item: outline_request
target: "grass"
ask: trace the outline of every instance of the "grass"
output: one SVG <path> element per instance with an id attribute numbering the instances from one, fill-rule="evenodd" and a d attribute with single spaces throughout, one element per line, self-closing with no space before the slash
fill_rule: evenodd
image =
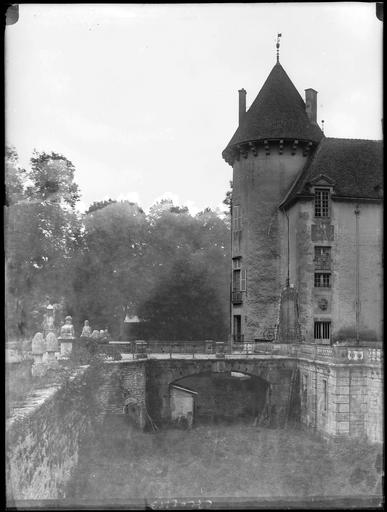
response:
<path id="1" fill-rule="evenodd" d="M 254 498 L 302 498 L 310 496 L 329 497 L 370 496 L 381 493 L 380 475 L 375 466 L 376 457 L 382 448 L 351 442 L 328 442 L 315 435 L 296 429 L 278 430 L 253 427 L 250 423 L 227 426 L 198 426 L 190 431 L 173 429 L 152 433 L 143 433 L 132 430 L 121 417 L 106 424 L 96 443 L 85 446 L 74 478 L 68 489 L 67 497 L 77 500 L 99 500 L 103 501 L 166 498 L 193 496 L 197 497 Z"/>

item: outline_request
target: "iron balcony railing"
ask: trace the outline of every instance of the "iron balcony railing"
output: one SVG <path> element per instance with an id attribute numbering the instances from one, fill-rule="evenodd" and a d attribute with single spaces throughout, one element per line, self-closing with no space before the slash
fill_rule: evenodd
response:
<path id="1" fill-rule="evenodd" d="M 241 291 L 233 291 L 232 294 L 232 303 L 235 304 L 239 304 L 243 302 L 243 296 Z"/>
<path id="2" fill-rule="evenodd" d="M 331 270 L 331 257 L 326 255 L 327 256 L 320 256 L 315 258 L 314 260 L 315 266 L 315 270 Z"/>

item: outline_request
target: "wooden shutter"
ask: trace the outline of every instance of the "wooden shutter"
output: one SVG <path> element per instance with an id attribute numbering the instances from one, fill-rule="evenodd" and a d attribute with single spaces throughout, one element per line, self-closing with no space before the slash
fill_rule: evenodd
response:
<path id="1" fill-rule="evenodd" d="M 242 291 L 246 291 L 247 281 L 247 272 L 246 270 L 242 270 L 241 273 L 240 290 Z"/>

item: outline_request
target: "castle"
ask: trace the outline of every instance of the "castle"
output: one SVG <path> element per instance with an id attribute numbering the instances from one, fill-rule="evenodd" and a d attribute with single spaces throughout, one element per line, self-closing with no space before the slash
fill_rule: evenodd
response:
<path id="1" fill-rule="evenodd" d="M 317 122 L 317 92 L 310 88 L 305 90 L 305 103 L 276 56 L 277 62 L 250 108 L 246 112 L 246 90 L 239 90 L 239 126 L 221 156 L 233 167 L 232 224 L 231 334 L 233 342 L 276 341 L 282 343 L 302 342 L 320 344 L 368 345 L 382 340 L 382 276 L 383 264 L 382 241 L 382 204 L 383 198 L 382 141 L 333 138 L 325 137 Z"/>

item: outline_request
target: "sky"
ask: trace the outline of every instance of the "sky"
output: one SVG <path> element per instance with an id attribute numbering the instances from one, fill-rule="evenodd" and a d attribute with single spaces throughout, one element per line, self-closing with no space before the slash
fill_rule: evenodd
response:
<path id="1" fill-rule="evenodd" d="M 110 198 L 135 201 L 146 210 L 159 199 L 169 197 L 178 205 L 187 205 L 193 214 L 207 207 L 224 209 L 222 203 L 232 177 L 232 169 L 220 156 L 238 126 L 238 89 L 247 89 L 247 108 L 253 102 L 276 61 L 276 36 L 281 33 L 280 62 L 302 96 L 307 87 L 318 91 L 317 121 L 324 119 L 325 135 L 331 137 L 382 139 L 382 22 L 376 18 L 375 3 L 329 2 L 324 3 L 186 4 L 20 4 L 18 23 L 5 27 L 5 71 L 6 143 L 16 147 L 21 166 L 28 167 L 33 150 L 62 153 L 76 168 L 75 179 L 83 193 L 78 207 L 82 211 L 94 202 Z"/>

